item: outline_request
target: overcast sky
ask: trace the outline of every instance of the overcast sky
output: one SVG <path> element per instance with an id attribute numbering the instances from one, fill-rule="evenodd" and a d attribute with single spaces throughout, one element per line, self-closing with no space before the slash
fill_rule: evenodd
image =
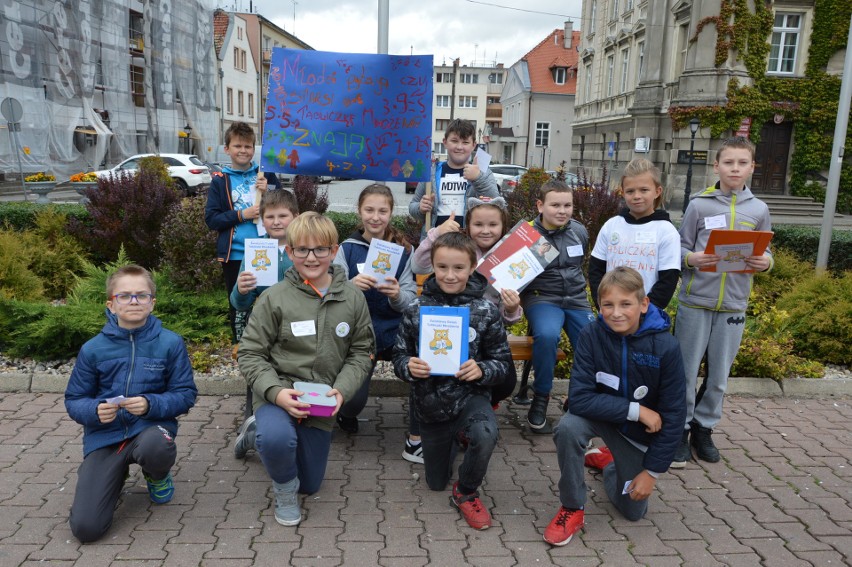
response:
<path id="1" fill-rule="evenodd" d="M 436 64 L 449 63 L 457 56 L 463 65 L 490 65 L 495 62 L 510 66 L 518 60 L 556 28 L 562 28 L 566 19 L 573 19 L 575 30 L 579 30 L 582 0 L 427 0 L 390 0 L 389 54 L 432 54 Z M 228 10 L 248 12 L 251 8 L 318 50 L 344 52 L 377 53 L 378 0 L 295 0 L 295 22 L 293 0 L 217 0 L 219 6 Z"/>

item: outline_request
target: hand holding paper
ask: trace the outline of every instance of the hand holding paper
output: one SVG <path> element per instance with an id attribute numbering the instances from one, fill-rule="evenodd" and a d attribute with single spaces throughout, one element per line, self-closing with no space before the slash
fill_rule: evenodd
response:
<path id="1" fill-rule="evenodd" d="M 275 239 L 245 239 L 245 268 L 247 272 L 251 272 L 256 279 L 256 285 L 268 287 L 278 283 L 278 244 Z"/>
<path id="2" fill-rule="evenodd" d="M 256 181 L 256 189 L 261 192 L 261 196 L 267 190 L 268 186 L 268 182 L 263 171 L 259 170 Z M 259 200 L 258 198 L 257 204 L 259 204 Z"/>
<path id="3" fill-rule="evenodd" d="M 413 378 L 426 379 L 431 375 L 431 368 L 428 363 L 421 359 L 416 357 L 410 357 L 408 364 L 408 368 Z"/>
<path id="4" fill-rule="evenodd" d="M 480 379 L 483 375 L 482 371 L 478 364 L 473 359 L 469 359 L 461 365 L 459 370 L 456 374 L 456 378 L 462 381 L 474 381 Z"/>
<path id="5" fill-rule="evenodd" d="M 113 422 L 116 418 L 119 407 L 117 403 L 112 403 L 108 402 L 98 404 L 97 409 L 97 415 L 100 422 L 106 424 Z"/>

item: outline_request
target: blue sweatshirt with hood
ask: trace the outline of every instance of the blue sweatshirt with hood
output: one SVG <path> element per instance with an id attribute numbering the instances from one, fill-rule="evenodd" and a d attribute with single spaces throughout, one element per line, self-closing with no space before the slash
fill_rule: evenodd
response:
<path id="1" fill-rule="evenodd" d="M 671 321 L 665 312 L 650 304 L 635 333 L 627 336 L 620 335 L 611 330 L 600 317 L 582 330 L 575 351 L 570 383 L 567 408 L 572 414 L 592 420 L 616 424 L 626 438 L 647 447 L 643 463 L 644 469 L 657 473 L 667 472 L 681 439 L 686 415 L 685 376 L 679 343 L 670 333 Z M 662 419 L 662 428 L 656 433 L 645 432 L 645 425 L 637 421 L 640 405 L 656 411 Z"/>

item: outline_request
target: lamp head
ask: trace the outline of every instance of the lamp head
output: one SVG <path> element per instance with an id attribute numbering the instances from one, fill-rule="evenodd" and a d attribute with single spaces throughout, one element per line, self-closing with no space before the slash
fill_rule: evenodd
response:
<path id="1" fill-rule="evenodd" d="M 693 135 L 697 132 L 700 126 L 700 120 L 697 118 L 692 118 L 689 123 L 690 130 Z"/>

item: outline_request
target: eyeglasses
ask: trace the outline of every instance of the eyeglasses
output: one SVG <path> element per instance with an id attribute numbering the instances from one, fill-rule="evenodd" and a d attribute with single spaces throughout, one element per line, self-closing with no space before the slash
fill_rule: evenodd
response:
<path id="1" fill-rule="evenodd" d="M 146 305 L 151 303 L 154 298 L 154 295 L 149 293 L 143 293 L 141 294 L 116 294 L 111 297 L 117 303 L 123 305 L 130 304 L 135 299 L 139 305 Z"/>
<path id="2" fill-rule="evenodd" d="M 296 247 L 291 249 L 295 257 L 302 259 L 307 258 L 310 253 L 314 254 L 315 258 L 320 259 L 329 256 L 332 248 L 327 246 L 325 247 L 318 247 L 314 248 L 302 247 Z"/>

